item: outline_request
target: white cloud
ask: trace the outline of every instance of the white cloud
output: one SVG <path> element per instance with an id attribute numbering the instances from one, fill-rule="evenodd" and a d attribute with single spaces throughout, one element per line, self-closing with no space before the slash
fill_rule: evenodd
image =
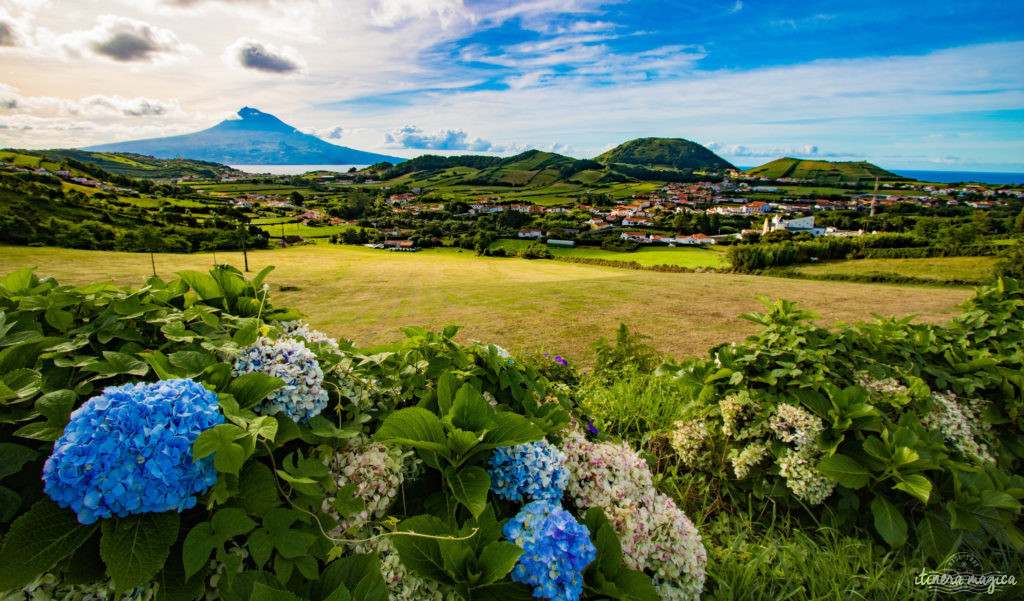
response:
<path id="1" fill-rule="evenodd" d="M 173 31 L 132 18 L 107 14 L 96 17 L 97 24 L 91 29 L 57 33 L 45 27 L 36 27 L 33 23 L 36 17 L 30 13 L 25 13 L 18 19 L 8 18 L 0 20 L 10 25 L 10 31 L 14 32 L 12 44 L 7 45 L 6 49 L 25 56 L 64 60 L 91 59 L 114 63 L 129 63 L 136 64 L 153 63 L 164 64 L 176 61 L 195 51 L 195 47 L 181 42 Z"/>
<path id="2" fill-rule="evenodd" d="M 381 27 L 394 27 L 413 20 L 435 17 L 446 27 L 458 21 L 465 20 L 474 20 L 473 15 L 465 7 L 462 0 L 378 0 L 377 5 L 370 11 L 371 21 L 374 25 Z"/>
<path id="3" fill-rule="evenodd" d="M 415 126 L 407 125 L 403 127 L 386 133 L 385 138 L 386 145 L 397 148 L 428 150 L 461 150 L 477 152 L 505 152 L 509 146 L 498 145 L 478 137 L 470 138 L 464 131 L 448 129 L 428 133 Z"/>

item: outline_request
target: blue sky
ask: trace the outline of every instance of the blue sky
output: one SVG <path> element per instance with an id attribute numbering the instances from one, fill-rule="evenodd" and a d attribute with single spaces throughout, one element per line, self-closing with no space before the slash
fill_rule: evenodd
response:
<path id="1" fill-rule="evenodd" d="M 248 104 L 334 143 L 409 157 L 428 152 L 510 154 L 534 147 L 585 158 L 639 136 L 683 137 L 703 143 L 737 165 L 754 165 L 786 155 L 875 162 L 889 168 L 957 170 L 1024 171 L 1024 0 L 944 2 L 736 1 L 673 2 L 663 1 L 526 0 L 518 2 L 441 0 L 76 0 L 0 0 L 0 146 L 68 146 L 188 132 L 212 125 Z"/>

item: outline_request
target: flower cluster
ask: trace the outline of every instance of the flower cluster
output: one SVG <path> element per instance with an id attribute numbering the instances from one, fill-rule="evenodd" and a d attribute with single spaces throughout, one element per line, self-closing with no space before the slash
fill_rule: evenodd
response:
<path id="1" fill-rule="evenodd" d="M 815 439 L 825 429 L 821 419 L 804 409 L 796 406 L 784 403 L 777 406 L 776 410 L 770 420 L 770 427 L 772 431 L 783 443 L 794 443 L 797 449 L 802 449 L 814 444 Z"/>
<path id="2" fill-rule="evenodd" d="M 953 392 L 946 393 L 933 393 L 931 398 L 933 409 L 922 416 L 922 425 L 927 429 L 941 432 L 945 440 L 965 457 L 977 462 L 989 463 L 994 462 L 988 448 L 990 426 L 980 417 L 982 401 L 973 400 L 961 401 Z"/>
<path id="3" fill-rule="evenodd" d="M 364 509 L 354 516 L 342 517 L 334 507 L 335 494 L 326 494 L 323 500 L 322 510 L 336 519 L 339 525 L 331 534 L 337 536 L 355 526 L 360 526 L 371 520 L 378 520 L 384 517 L 398 493 L 407 473 L 413 469 L 418 462 L 413 452 L 363 439 L 350 447 L 333 455 L 327 463 L 333 480 L 339 488 L 352 483 L 355 487 L 354 495 L 364 503 Z"/>
<path id="4" fill-rule="evenodd" d="M 796 497 L 812 505 L 821 504 L 833 491 L 836 484 L 834 480 L 819 473 L 815 467 L 817 459 L 815 454 L 804 449 L 799 450 L 787 449 L 777 461 L 780 471 L 780 475 L 785 478 L 787 486 Z"/>
<path id="5" fill-rule="evenodd" d="M 561 356 L 557 355 L 551 360 L 564 367 L 568 367 L 568 361 Z M 545 352 L 544 357 L 547 358 L 551 358 L 549 354 Z"/>
<path id="6" fill-rule="evenodd" d="M 705 463 L 706 453 L 702 452 L 710 439 L 710 434 L 706 425 L 701 421 L 689 421 L 681 420 L 674 423 L 676 429 L 669 434 L 669 442 L 683 463 L 691 467 L 700 467 Z"/>
<path id="7" fill-rule="evenodd" d="M 872 398 L 885 401 L 890 404 L 898 407 L 906 404 L 912 401 L 909 389 L 894 378 L 877 379 L 867 372 L 859 372 L 854 375 L 854 379 L 856 383 L 867 391 Z"/>
<path id="8" fill-rule="evenodd" d="M 69 507 L 77 513 L 79 523 L 89 524 L 106 517 L 192 508 L 196 503 L 195 496 L 216 483 L 217 475 L 210 457 L 193 462 L 192 445 L 200 433 L 223 422 L 216 395 L 192 380 L 174 379 L 149 384 L 139 383 L 106 388 L 101 395 L 91 398 L 71 414 L 69 423 L 43 468 L 44 492 L 62 507 Z"/>
<path id="9" fill-rule="evenodd" d="M 157 596 L 158 585 L 151 582 L 131 590 L 118 593 L 110 581 L 81 584 L 68 584 L 61 578 L 51 573 L 46 573 L 39 576 L 19 590 L 0 592 L 0 601 L 47 601 L 51 600 L 70 601 L 136 601 L 153 601 Z"/>
<path id="10" fill-rule="evenodd" d="M 298 422 L 304 422 L 321 413 L 327 404 L 328 394 L 323 388 L 323 373 L 315 356 L 302 341 L 289 339 L 275 341 L 261 336 L 253 346 L 244 349 L 236 361 L 232 372 L 233 376 L 249 373 L 261 372 L 283 380 L 285 385 L 260 402 L 254 409 L 258 413 L 269 415 L 282 412 Z"/>
<path id="11" fill-rule="evenodd" d="M 556 447 L 543 439 L 539 441 L 495 449 L 488 463 L 488 471 L 492 480 L 491 490 L 504 499 L 517 502 L 541 500 L 545 500 L 555 503 L 559 502 L 568 483 L 568 472 L 564 466 L 565 458 L 563 453 Z"/>
<path id="12" fill-rule="evenodd" d="M 725 436 L 734 438 L 738 440 L 763 435 L 763 424 L 760 428 L 751 426 L 749 422 L 758 412 L 760 405 L 750 400 L 747 391 L 741 391 L 740 393 L 731 395 L 719 402 L 719 408 L 722 420 L 722 431 Z"/>
<path id="13" fill-rule="evenodd" d="M 577 506 L 583 508 L 599 507 L 606 515 L 621 541 L 624 560 L 629 568 L 649 571 L 663 599 L 671 601 L 698 600 L 705 580 L 706 552 L 699 534 L 690 521 L 668 496 L 656 492 L 651 471 L 646 462 L 626 444 L 597 443 L 589 441 L 576 429 L 566 435 L 563 446 L 570 475 L 567 491 Z"/>
<path id="14" fill-rule="evenodd" d="M 277 324 L 282 333 L 282 338 L 300 338 L 309 343 L 325 343 L 329 349 L 335 352 L 340 352 L 340 348 L 337 339 L 331 337 L 324 333 L 310 327 L 305 321 L 299 320 L 279 322 Z"/>
<path id="15" fill-rule="evenodd" d="M 379 558 L 381 574 L 388 589 L 388 601 L 457 601 L 461 598 L 452 590 L 439 582 L 421 577 L 407 568 L 403 563 L 389 536 L 386 536 L 355 545 L 352 551 L 362 554 L 373 554 Z"/>
<path id="16" fill-rule="evenodd" d="M 768 445 L 764 443 L 754 443 L 748 445 L 735 455 L 731 459 L 733 470 L 737 478 L 743 479 L 748 476 L 752 468 L 759 464 L 769 453 Z"/>
<path id="17" fill-rule="evenodd" d="M 588 529 L 577 522 L 573 516 L 558 505 L 541 500 L 525 504 L 516 516 L 507 522 L 503 528 L 504 536 L 524 550 L 511 575 L 512 580 L 534 586 L 533 596 L 562 601 L 577 601 L 582 593 L 583 578 L 581 573 L 596 556 L 596 549 L 590 539 Z"/>

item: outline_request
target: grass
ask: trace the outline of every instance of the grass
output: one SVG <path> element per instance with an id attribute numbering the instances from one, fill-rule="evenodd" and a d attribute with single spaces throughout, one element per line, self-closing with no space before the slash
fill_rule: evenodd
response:
<path id="1" fill-rule="evenodd" d="M 865 276 L 875 274 L 887 274 L 939 281 L 953 280 L 976 281 L 984 281 L 994 278 L 994 268 L 999 258 L 991 257 L 946 257 L 941 258 L 873 259 L 834 261 L 800 266 L 795 268 L 797 272 L 810 276 L 821 276 L 833 274 L 856 276 Z"/>
<path id="2" fill-rule="evenodd" d="M 550 248 L 551 253 L 556 256 L 586 258 L 625 262 L 635 262 L 645 266 L 662 265 L 671 265 L 691 268 L 704 267 L 718 268 L 727 266 L 724 250 L 711 247 L 707 249 L 687 247 L 661 247 L 641 248 L 634 252 L 618 252 L 589 247 L 571 248 Z M 491 244 L 490 249 L 503 248 L 508 252 L 515 252 L 534 242 L 530 240 L 522 240 L 500 239 Z"/>
<path id="3" fill-rule="evenodd" d="M 873 312 L 900 315 L 917 314 L 920 321 L 941 322 L 956 314 L 955 305 L 969 298 L 969 290 L 810 281 L 728 274 L 662 273 L 548 261 L 475 257 L 472 252 L 453 249 L 415 253 L 394 253 L 360 247 L 319 245 L 249 252 L 249 265 L 253 272 L 269 264 L 278 267 L 269 277 L 275 303 L 302 310 L 314 326 L 333 335 L 354 339 L 359 346 L 389 342 L 401 336 L 397 328 L 416 324 L 436 329 L 452 323 L 464 326 L 462 338 L 493 342 L 518 353 L 544 349 L 562 353 L 584 364 L 592 359 L 588 344 L 602 336 L 612 337 L 620 322 L 652 337 L 651 343 L 657 350 L 679 357 L 702 355 L 715 344 L 740 340 L 756 331 L 758 326 L 735 317 L 740 313 L 763 310 L 756 296 L 797 300 L 823 315 L 822 324 L 870 319 Z M 151 272 L 149 255 L 49 248 L 0 247 L 2 272 L 34 266 L 40 276 L 55 276 L 61 283 L 80 284 L 101 281 L 140 287 Z M 167 280 L 179 269 L 209 269 L 215 258 L 210 253 L 186 255 L 160 254 L 155 257 L 158 274 Z M 217 252 L 216 260 L 242 267 L 242 253 Z M 281 286 L 297 287 L 295 291 L 279 292 Z"/>

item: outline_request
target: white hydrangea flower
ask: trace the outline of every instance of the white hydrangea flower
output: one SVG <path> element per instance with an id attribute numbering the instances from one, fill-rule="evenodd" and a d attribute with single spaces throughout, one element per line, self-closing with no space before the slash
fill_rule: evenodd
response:
<path id="1" fill-rule="evenodd" d="M 770 420 L 770 428 L 781 441 L 787 443 L 795 443 L 798 450 L 815 445 L 815 439 L 825 429 L 822 420 L 803 408 L 784 403 L 777 406 L 776 410 Z"/>
<path id="2" fill-rule="evenodd" d="M 383 519 L 394 501 L 406 476 L 417 469 L 419 462 L 413 451 L 404 451 L 400 448 L 373 442 L 364 438 L 348 448 L 333 455 L 327 463 L 331 471 L 332 478 L 339 488 L 349 484 L 355 484 L 355 496 L 364 502 L 364 509 L 356 515 L 346 518 L 340 516 L 334 506 L 335 494 L 328 494 L 323 498 L 322 510 L 336 519 L 340 525 L 332 532 L 332 536 L 339 536 L 354 526 L 361 526 L 369 521 Z"/>
<path id="3" fill-rule="evenodd" d="M 82 584 L 67 584 L 60 577 L 48 572 L 38 576 L 22 588 L 0 593 L 0 601 L 50 601 L 55 600 L 68 601 L 152 601 L 156 598 L 157 587 L 153 582 L 117 595 L 112 582 Z"/>
<path id="4" fill-rule="evenodd" d="M 310 343 L 326 343 L 329 348 L 333 351 L 340 352 L 340 348 L 337 339 L 331 337 L 324 333 L 309 326 L 309 324 L 302 320 L 294 320 L 276 323 L 282 332 L 282 338 L 300 338 Z"/>
<path id="5" fill-rule="evenodd" d="M 328 392 L 322 388 L 324 376 L 315 355 L 300 340 L 292 339 L 273 340 L 261 336 L 253 345 L 243 350 L 232 369 L 232 376 L 236 377 L 242 374 L 260 372 L 282 379 L 285 385 L 268 396 L 253 408 L 257 413 L 267 415 L 284 412 L 297 422 L 304 422 L 321 413 L 328 403 Z"/>
<path id="6" fill-rule="evenodd" d="M 954 393 L 947 391 L 947 393 L 933 393 L 931 399 L 934 408 L 922 416 L 922 425 L 927 429 L 941 432 L 945 440 L 964 457 L 977 462 L 990 463 L 995 461 L 989 451 L 990 426 L 979 417 L 983 409 L 984 402 L 979 400 L 960 400 Z"/>
<path id="7" fill-rule="evenodd" d="M 816 468 L 819 457 L 812 451 L 806 449 L 802 450 L 787 449 L 781 458 L 777 460 L 781 476 L 785 478 L 787 486 L 796 497 L 812 505 L 821 504 L 833 491 L 837 483 L 830 478 L 819 473 Z"/>
<path id="8" fill-rule="evenodd" d="M 753 467 L 757 465 L 770 453 L 767 444 L 762 442 L 748 445 L 745 447 L 731 459 L 733 470 L 737 478 L 743 479 L 747 477 Z"/>
<path id="9" fill-rule="evenodd" d="M 461 599 L 452 589 L 435 581 L 422 578 L 407 568 L 401 561 L 398 553 L 393 544 L 391 535 L 355 545 L 353 549 L 356 553 L 377 555 L 380 562 L 381 574 L 388 589 L 388 601 L 457 601 Z"/>
<path id="10" fill-rule="evenodd" d="M 703 422 L 681 420 L 674 423 L 675 429 L 669 435 L 670 443 L 682 462 L 689 467 L 702 467 L 706 462 L 706 453 L 702 452 L 710 437 L 709 430 Z"/>

